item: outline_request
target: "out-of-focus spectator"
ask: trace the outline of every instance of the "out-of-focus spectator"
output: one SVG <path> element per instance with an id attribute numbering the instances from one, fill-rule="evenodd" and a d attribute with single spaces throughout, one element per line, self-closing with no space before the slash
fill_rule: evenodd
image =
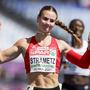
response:
<path id="1" fill-rule="evenodd" d="M 90 0 L 79 0 L 79 3 L 81 7 L 84 7 L 90 9 Z"/>

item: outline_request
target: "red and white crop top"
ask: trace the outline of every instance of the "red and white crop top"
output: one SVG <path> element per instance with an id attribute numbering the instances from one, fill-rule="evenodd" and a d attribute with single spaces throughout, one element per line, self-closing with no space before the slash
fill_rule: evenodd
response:
<path id="1" fill-rule="evenodd" d="M 49 46 L 45 47 L 40 46 L 37 42 L 36 43 L 35 37 L 34 35 L 31 39 L 31 41 L 27 49 L 24 60 L 25 64 L 26 73 L 39 72 L 54 72 L 59 73 L 59 71 L 61 63 L 61 58 L 60 60 L 61 54 L 56 41 L 55 38 L 52 37 L 51 42 L 51 44 Z"/>

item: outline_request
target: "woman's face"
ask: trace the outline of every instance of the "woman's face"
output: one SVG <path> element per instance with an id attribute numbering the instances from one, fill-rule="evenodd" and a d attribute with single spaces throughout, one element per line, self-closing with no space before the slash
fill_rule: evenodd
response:
<path id="1" fill-rule="evenodd" d="M 73 30 L 76 35 L 80 38 L 81 38 L 84 30 L 82 23 L 80 21 L 76 21 L 74 25 L 74 26 Z"/>
<path id="2" fill-rule="evenodd" d="M 53 11 L 45 10 L 41 13 L 43 14 L 39 17 L 38 16 L 37 22 L 38 20 L 38 27 L 41 32 L 46 33 L 50 33 L 52 29 L 55 24 L 56 20 L 57 17 L 55 12 Z"/>

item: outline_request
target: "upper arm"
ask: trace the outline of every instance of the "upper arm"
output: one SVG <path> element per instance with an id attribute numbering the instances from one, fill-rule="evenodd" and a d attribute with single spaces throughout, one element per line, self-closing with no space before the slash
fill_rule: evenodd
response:
<path id="1" fill-rule="evenodd" d="M 69 45 L 69 44 L 62 40 L 59 40 L 58 43 L 59 48 L 62 53 L 63 51 L 63 53 L 65 56 L 67 52 L 73 48 Z"/>
<path id="2" fill-rule="evenodd" d="M 17 41 L 16 43 L 9 48 L 4 50 L 0 51 L 0 62 L 10 61 L 11 60 L 19 56 L 22 51 L 22 47 L 21 46 L 20 41 Z"/>

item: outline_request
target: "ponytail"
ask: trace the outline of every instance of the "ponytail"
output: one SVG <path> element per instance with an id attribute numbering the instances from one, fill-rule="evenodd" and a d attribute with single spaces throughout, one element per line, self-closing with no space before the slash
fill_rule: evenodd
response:
<path id="1" fill-rule="evenodd" d="M 79 43 L 81 43 L 81 40 L 76 36 L 78 35 L 74 34 L 74 32 L 70 29 L 62 22 L 58 20 L 57 20 L 55 24 L 63 29 L 72 35 L 78 42 Z"/>

